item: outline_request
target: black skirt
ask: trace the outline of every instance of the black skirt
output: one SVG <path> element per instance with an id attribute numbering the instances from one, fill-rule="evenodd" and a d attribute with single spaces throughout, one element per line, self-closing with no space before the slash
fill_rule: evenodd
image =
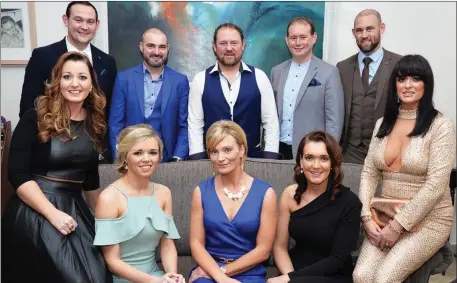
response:
<path id="1" fill-rule="evenodd" d="M 100 248 L 93 245 L 95 232 L 94 223 L 94 218 L 82 196 L 81 184 L 57 182 L 37 177 L 35 180 L 47 198 L 55 207 L 71 216 L 78 224 L 77 229 L 66 236 L 62 234 L 45 218 L 23 202 L 15 193 L 9 201 L 2 218 L 2 247 L 1 251 L 2 257 L 2 282 L 16 283 L 35 282 L 78 283 L 106 283 L 112 282 L 112 275 L 107 267 Z"/>

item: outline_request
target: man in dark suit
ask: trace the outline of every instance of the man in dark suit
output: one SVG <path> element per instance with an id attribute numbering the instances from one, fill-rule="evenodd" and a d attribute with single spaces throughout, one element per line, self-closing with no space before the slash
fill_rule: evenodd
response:
<path id="1" fill-rule="evenodd" d="M 122 129 L 129 126 L 144 123 L 151 125 L 161 138 L 164 145 L 162 162 L 180 161 L 187 158 L 189 150 L 188 135 L 188 108 L 189 82 L 186 76 L 165 65 L 168 55 L 169 49 L 167 37 L 160 29 L 152 28 L 143 33 L 142 40 L 139 45 L 140 51 L 143 57 L 143 63 L 120 72 L 117 76 L 114 87 L 109 120 L 109 133 L 111 146 L 113 150 L 113 159 L 116 154 L 116 145 L 117 139 Z"/>
<path id="2" fill-rule="evenodd" d="M 54 43 L 50 45 L 34 49 L 32 55 L 26 68 L 20 103 L 20 118 L 26 110 L 34 107 L 35 100 L 39 95 L 44 95 L 45 89 L 45 82 L 50 81 L 54 67 L 61 55 L 69 51 L 75 51 L 80 52 L 88 56 L 97 74 L 99 84 L 106 97 L 107 103 L 105 114 L 108 121 L 109 114 L 111 95 L 114 82 L 117 72 L 116 63 L 113 57 L 105 53 L 91 44 L 90 43 L 94 38 L 99 25 L 98 14 L 97 10 L 90 2 L 84 1 L 73 1 L 67 7 L 65 15 L 62 18 L 65 25 L 68 29 L 67 36 L 62 40 Z M 111 161 L 111 156 L 108 142 L 106 142 L 107 149 L 103 155 L 106 160 Z M 104 140 L 108 141 L 108 137 Z"/>
<path id="3" fill-rule="evenodd" d="M 389 91 L 388 80 L 395 65 L 402 56 L 381 48 L 381 36 L 385 29 L 385 24 L 382 22 L 380 14 L 376 10 L 368 9 L 362 11 L 356 16 L 352 32 L 360 51 L 356 54 L 338 63 L 337 65 L 343 85 L 345 100 L 345 111 L 344 128 L 341 140 L 341 144 L 343 149 L 343 162 L 348 163 L 363 164 L 367 154 L 376 121 L 384 115 L 387 96 L 387 92 Z"/>

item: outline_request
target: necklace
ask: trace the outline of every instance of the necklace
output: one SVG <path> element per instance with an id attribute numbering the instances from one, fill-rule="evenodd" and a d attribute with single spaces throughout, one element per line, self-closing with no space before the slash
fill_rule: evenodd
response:
<path id="1" fill-rule="evenodd" d="M 225 195 L 233 201 L 236 201 L 242 198 L 244 195 L 246 191 L 245 187 L 243 185 L 238 193 L 234 194 L 226 188 L 223 188 L 223 191 Z"/>
<path id="2" fill-rule="evenodd" d="M 405 110 L 400 108 L 398 117 L 402 119 L 411 120 L 413 120 L 417 118 L 417 108 L 412 110 Z"/>

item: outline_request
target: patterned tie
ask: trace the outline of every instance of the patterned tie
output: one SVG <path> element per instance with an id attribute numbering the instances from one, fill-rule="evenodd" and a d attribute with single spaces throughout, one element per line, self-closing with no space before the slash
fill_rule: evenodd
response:
<path id="1" fill-rule="evenodd" d="M 370 57 L 366 57 L 363 59 L 364 67 L 362 74 L 362 81 L 365 91 L 367 91 L 369 84 L 369 64 L 373 61 Z"/>

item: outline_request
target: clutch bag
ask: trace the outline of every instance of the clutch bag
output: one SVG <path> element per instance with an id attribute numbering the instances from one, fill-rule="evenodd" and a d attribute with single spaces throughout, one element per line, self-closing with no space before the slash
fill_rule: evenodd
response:
<path id="1" fill-rule="evenodd" d="M 370 203 L 370 208 L 371 216 L 373 220 L 381 229 L 387 226 L 391 220 L 393 220 L 396 214 L 400 211 L 402 207 L 410 201 L 409 199 L 392 198 L 378 197 L 372 197 Z M 414 227 L 410 232 L 415 231 Z"/>

